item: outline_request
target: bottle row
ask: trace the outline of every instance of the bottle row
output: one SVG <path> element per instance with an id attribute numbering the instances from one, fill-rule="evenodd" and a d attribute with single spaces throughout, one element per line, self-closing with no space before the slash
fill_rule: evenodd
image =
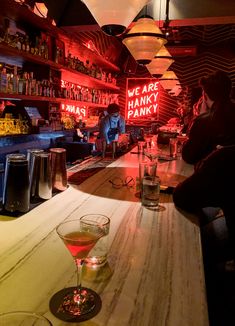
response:
<path id="1" fill-rule="evenodd" d="M 110 83 L 114 85 L 116 85 L 116 79 L 111 73 L 107 73 L 100 68 L 95 64 L 90 64 L 89 60 L 86 60 L 85 64 L 80 60 L 76 57 L 72 57 L 71 53 L 69 53 L 67 57 L 65 59 L 65 66 L 72 69 L 88 75 L 92 77 L 104 81 L 102 82 Z"/>
<path id="2" fill-rule="evenodd" d="M 7 68 L 1 63 L 2 68 L 0 72 L 0 92 L 8 94 L 17 94 L 31 96 L 37 96 L 55 98 L 63 98 L 77 101 L 81 101 L 93 103 L 103 105 L 105 106 L 117 100 L 117 94 L 114 94 L 110 91 L 106 90 L 102 90 L 84 87 L 67 81 L 62 81 L 60 86 L 58 83 L 54 82 L 52 78 L 49 80 L 45 79 L 41 80 L 36 80 L 33 72 L 27 72 L 21 71 L 21 73 L 18 73 L 17 66 L 12 66 Z"/>
<path id="3" fill-rule="evenodd" d="M 93 103 L 98 104 L 105 106 L 109 105 L 109 104 L 114 102 L 118 102 L 118 94 L 115 94 L 107 90 L 102 90 L 91 88 L 89 88 L 74 84 L 70 82 L 64 81 L 63 80 L 61 91 L 62 89 L 62 92 L 61 97 L 64 98 L 77 101 Z"/>
<path id="4" fill-rule="evenodd" d="M 22 31 L 16 28 L 12 28 L 11 25 L 14 23 L 5 19 L 5 25 L 0 32 L 0 43 L 4 43 L 11 47 L 15 48 L 24 53 L 28 53 L 32 55 L 38 56 L 44 59 L 53 61 L 56 63 L 85 74 L 97 79 L 111 84 L 116 85 L 116 80 L 115 76 L 110 73 L 104 71 L 95 64 L 87 60 L 84 62 L 70 53 L 69 52 L 67 58 L 65 55 L 65 46 L 63 42 L 52 37 L 43 32 L 39 34 L 32 33 L 28 35 L 25 31 Z"/>

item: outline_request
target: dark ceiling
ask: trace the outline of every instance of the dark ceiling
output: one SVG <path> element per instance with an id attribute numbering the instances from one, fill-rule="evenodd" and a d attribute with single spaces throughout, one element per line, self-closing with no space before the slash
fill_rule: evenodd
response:
<path id="1" fill-rule="evenodd" d="M 77 26 L 86 25 L 84 26 L 92 25 L 96 25 L 97 23 L 84 3 L 79 0 L 61 0 L 57 1 L 53 0 L 44 0 L 45 3 L 48 9 L 48 15 L 55 20 L 58 27 L 65 26 Z"/>
<path id="2" fill-rule="evenodd" d="M 175 25 L 175 21 L 170 21 L 170 33 L 166 47 L 168 48 L 172 55 L 177 55 L 177 53 L 172 53 L 170 49 L 175 50 L 176 46 L 178 48 L 186 46 L 190 46 L 195 47 L 197 55 L 209 48 L 216 52 L 221 51 L 226 48 L 231 55 L 235 56 L 235 24 L 219 24 L 220 19 L 219 18 L 215 24 L 196 24 L 188 21 L 183 24 L 181 20 L 179 26 Z M 89 33 L 96 33 L 100 39 L 102 33 L 100 28 L 84 3 L 79 0 L 61 0 L 57 1 L 53 0 L 44 0 L 48 9 L 48 16 L 56 21 L 57 26 L 72 31 L 73 34 L 78 36 L 78 40 L 82 34 L 82 38 L 88 38 L 92 35 Z M 122 36 L 118 36 L 115 41 L 113 37 L 109 37 L 108 44 L 115 44 L 115 46 L 122 47 L 122 57 L 126 57 L 128 54 L 124 46 L 122 46 Z M 184 54 L 179 51 L 178 56 L 183 56 Z M 103 44 L 107 36 L 103 35 Z M 171 0 L 172 3 L 177 3 L 177 0 Z M 136 18 L 137 19 L 139 17 L 140 13 Z"/>

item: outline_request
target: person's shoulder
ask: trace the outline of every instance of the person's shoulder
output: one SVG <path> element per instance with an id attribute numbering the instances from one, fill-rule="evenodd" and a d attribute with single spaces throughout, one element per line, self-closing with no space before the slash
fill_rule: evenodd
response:
<path id="1" fill-rule="evenodd" d="M 220 161 L 226 165 L 227 163 L 227 167 L 232 164 L 234 165 L 235 161 L 235 145 L 232 145 L 228 146 L 222 146 L 212 151 L 205 159 L 205 161 L 213 162 L 215 161 L 219 162 Z"/>
<path id="2" fill-rule="evenodd" d="M 233 111 L 234 109 L 235 111 L 235 100 L 231 100 L 230 104 Z"/>
<path id="3" fill-rule="evenodd" d="M 191 128 L 195 128 L 199 125 L 202 126 L 200 125 L 205 125 L 210 122 L 211 118 L 211 116 L 209 112 L 204 112 L 206 113 L 203 113 L 199 115 L 194 118 L 193 117 L 192 124 Z"/>

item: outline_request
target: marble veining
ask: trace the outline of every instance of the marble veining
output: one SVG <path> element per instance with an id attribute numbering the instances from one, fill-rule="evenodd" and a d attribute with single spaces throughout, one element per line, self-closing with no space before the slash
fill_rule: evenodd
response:
<path id="1" fill-rule="evenodd" d="M 117 175 L 123 177 L 127 175 L 138 176 L 138 155 L 128 153 L 78 186 L 70 186 L 67 190 L 42 204 L 18 219 L 0 219 L 0 312 L 14 310 L 30 310 L 44 314 L 55 326 L 72 325 L 76 324 L 61 322 L 49 312 L 49 301 L 53 294 L 62 288 L 75 285 L 76 281 L 75 266 L 69 253 L 55 232 L 56 226 L 65 219 L 69 219 L 89 213 L 96 212 L 107 215 L 111 219 L 110 236 L 110 246 L 108 263 L 104 268 L 97 271 L 85 268 L 83 274 L 83 284 L 97 291 L 102 299 L 102 308 L 99 314 L 92 319 L 80 324 L 90 326 L 209 326 L 208 317 L 199 225 L 196 216 L 184 215 L 174 208 L 171 195 L 161 193 L 161 203 L 164 209 L 158 213 L 142 207 L 134 189 L 114 189 L 108 180 Z M 192 173 L 192 168 L 180 160 L 159 164 L 158 169 L 162 176 L 168 174 L 179 179 Z"/>

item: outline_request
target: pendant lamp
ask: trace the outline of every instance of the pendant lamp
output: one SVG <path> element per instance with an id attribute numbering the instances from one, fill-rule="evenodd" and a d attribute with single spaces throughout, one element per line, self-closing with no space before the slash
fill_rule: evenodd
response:
<path id="1" fill-rule="evenodd" d="M 124 35 L 123 43 L 137 62 L 138 63 L 144 65 L 149 64 L 156 54 L 165 43 L 166 45 L 167 41 L 165 35 L 163 35 L 161 31 L 157 26 L 155 22 L 152 17 L 148 16 L 140 17 L 135 24 L 126 35 Z"/>
<path id="2" fill-rule="evenodd" d="M 174 61 L 174 60 L 164 45 L 163 45 L 150 63 L 151 64 L 146 65 L 146 67 L 152 76 L 156 78 L 161 78 L 164 73 L 170 66 Z"/>
<path id="3" fill-rule="evenodd" d="M 180 84 L 179 81 L 179 80 L 176 75 L 173 71 L 166 71 L 163 75 L 159 80 L 160 83 L 163 88 L 167 90 L 170 90 L 176 86 Z"/>
<path id="4" fill-rule="evenodd" d="M 178 84 L 172 88 L 169 92 L 170 95 L 173 96 L 177 96 L 181 93 L 182 89 L 181 85 L 179 84 Z"/>
<path id="5" fill-rule="evenodd" d="M 131 23 L 145 5 L 147 4 L 148 0 L 87 0 L 82 0 L 89 10 L 101 28 L 106 34 L 115 36 L 123 33 L 126 29 Z"/>

